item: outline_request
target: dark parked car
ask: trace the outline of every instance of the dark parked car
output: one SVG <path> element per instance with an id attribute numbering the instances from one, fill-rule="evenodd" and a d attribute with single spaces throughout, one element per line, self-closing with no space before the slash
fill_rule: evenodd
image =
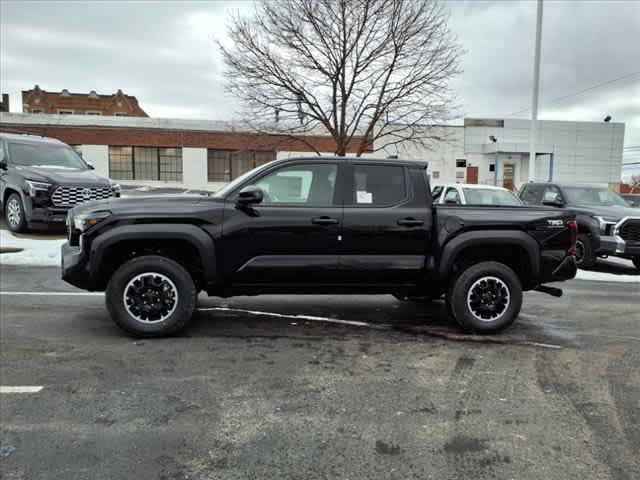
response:
<path id="1" fill-rule="evenodd" d="M 629 205 L 620 195 L 605 187 L 597 186 L 549 183 L 529 183 L 522 186 L 520 196 L 525 203 L 531 205 L 547 205 L 571 209 L 576 212 L 579 231 L 576 258 L 579 266 L 589 267 L 594 265 L 597 257 L 614 256 L 631 259 L 636 267 L 640 270 L 640 212 Z"/>
<path id="2" fill-rule="evenodd" d="M 74 206 L 92 200 L 102 199 L 120 196 L 119 185 L 95 173 L 92 166 L 88 164 L 70 147 L 57 139 L 28 135 L 0 133 L 0 198 L 7 225 L 13 232 L 20 232 L 33 227 L 55 225 L 64 226 L 68 210 Z"/>
<path id="3" fill-rule="evenodd" d="M 557 295 L 562 291 L 542 284 L 574 278 L 576 270 L 574 252 L 577 227 L 572 214 L 549 207 L 433 205 L 424 162 L 314 157 L 273 161 L 240 177 L 213 196 L 153 197 L 96 201 L 70 210 L 68 221 L 69 240 L 62 248 L 62 278 L 86 290 L 106 290 L 106 305 L 116 323 L 127 332 L 142 336 L 168 335 L 182 329 L 190 319 L 199 290 L 220 297 L 274 293 L 300 294 L 357 293 L 373 294 L 390 293 L 403 300 L 422 300 L 446 295 L 451 314 L 467 331 L 492 332 L 508 327 L 519 314 L 523 290 L 535 289 Z"/>
<path id="4" fill-rule="evenodd" d="M 640 193 L 635 193 L 637 194 L 622 194 L 621 197 L 632 207 L 636 208 L 640 208 Z"/>

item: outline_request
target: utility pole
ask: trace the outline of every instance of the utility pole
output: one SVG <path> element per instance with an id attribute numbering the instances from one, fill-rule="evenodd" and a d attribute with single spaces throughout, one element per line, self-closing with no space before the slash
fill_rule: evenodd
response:
<path id="1" fill-rule="evenodd" d="M 534 66 L 533 81 L 532 104 L 531 110 L 532 114 L 530 132 L 529 178 L 529 181 L 535 181 L 536 141 L 538 113 L 539 82 L 540 78 L 540 64 L 541 42 L 542 19 L 543 13 L 543 0 L 537 0 L 536 38 L 535 41 Z"/>

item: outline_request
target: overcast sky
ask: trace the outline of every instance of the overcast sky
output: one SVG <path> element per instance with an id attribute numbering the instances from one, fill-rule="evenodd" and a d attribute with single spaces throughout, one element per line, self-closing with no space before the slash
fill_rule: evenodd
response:
<path id="1" fill-rule="evenodd" d="M 225 39 L 227 18 L 233 13 L 252 14 L 252 1 L 144 2 L 100 1 L 74 2 L 27 2 L 0 0 L 0 89 L 11 96 L 11 111 L 21 111 L 20 91 L 38 84 L 45 90 L 59 91 L 63 88 L 79 92 L 112 93 L 119 88 L 137 97 L 142 107 L 153 117 L 232 119 L 239 106 L 223 92 L 223 66 L 214 39 Z M 600 121 L 607 115 L 626 124 L 626 161 L 640 161 L 640 149 L 629 148 L 640 145 L 640 0 L 565 1 L 546 0 L 543 23 L 540 119 Z M 455 83 L 465 116 L 502 118 L 520 112 L 516 117 L 527 118 L 530 103 L 536 3 L 532 1 L 473 1 L 453 0 L 445 3 L 451 14 L 451 26 L 466 51 L 463 61 L 464 72 Z M 554 100 L 620 77 L 625 78 L 560 101 Z"/>

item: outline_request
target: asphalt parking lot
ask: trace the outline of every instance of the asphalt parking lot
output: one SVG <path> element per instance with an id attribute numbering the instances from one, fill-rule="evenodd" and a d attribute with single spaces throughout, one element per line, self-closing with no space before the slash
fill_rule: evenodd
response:
<path id="1" fill-rule="evenodd" d="M 0 267 L 1 363 L 0 385 L 42 386 L 36 393 L 0 393 L 1 434 L 0 472 L 3 479 L 285 479 L 458 478 L 640 479 L 640 285 L 573 281 L 565 284 L 565 296 L 559 300 L 536 292 L 526 295 L 523 312 L 516 325 L 502 335 L 483 337 L 464 335 L 447 320 L 442 303 L 420 306 L 398 302 L 390 296 L 269 296 L 226 300 L 202 297 L 193 324 L 178 338 L 138 341 L 125 336 L 109 320 L 100 295 L 82 293 L 60 282 L 56 268 Z"/>

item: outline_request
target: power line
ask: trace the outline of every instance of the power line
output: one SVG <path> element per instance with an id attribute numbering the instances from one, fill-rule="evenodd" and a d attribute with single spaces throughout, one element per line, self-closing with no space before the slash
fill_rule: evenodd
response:
<path id="1" fill-rule="evenodd" d="M 559 97 L 552 99 L 546 103 L 547 105 L 580 95 L 592 90 L 626 79 L 639 75 L 640 75 L 640 70 L 632 73 L 628 74 L 606 81 L 596 84 L 584 89 L 577 92 Z M 530 110 L 530 108 L 527 108 L 508 115 L 505 117 L 511 117 L 518 114 L 526 112 Z"/>

